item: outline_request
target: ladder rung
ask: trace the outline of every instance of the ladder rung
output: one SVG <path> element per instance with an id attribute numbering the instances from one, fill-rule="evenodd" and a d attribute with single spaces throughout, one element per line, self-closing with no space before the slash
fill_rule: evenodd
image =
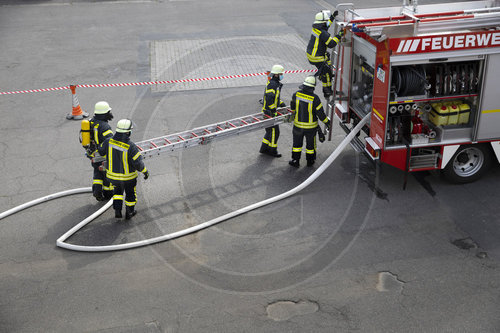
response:
<path id="1" fill-rule="evenodd" d="M 175 150 L 184 149 L 204 144 L 211 141 L 216 138 L 225 138 L 230 136 L 236 134 L 262 128 L 267 127 L 269 123 L 278 124 L 285 121 L 285 116 L 292 114 L 292 112 L 284 108 L 273 117 L 265 114 L 261 112 L 254 114 L 217 123 L 187 131 L 147 140 L 137 143 L 138 147 L 145 158 L 149 158 L 160 155 L 160 153 L 168 153 Z M 169 150 L 164 148 L 169 146 Z"/>

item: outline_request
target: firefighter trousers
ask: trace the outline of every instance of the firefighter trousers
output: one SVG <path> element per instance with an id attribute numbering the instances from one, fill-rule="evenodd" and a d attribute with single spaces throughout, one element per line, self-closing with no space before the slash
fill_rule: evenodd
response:
<path id="1" fill-rule="evenodd" d="M 317 129 L 316 127 L 311 129 L 305 129 L 294 126 L 292 131 L 293 137 L 292 160 L 300 160 L 303 142 L 305 136 L 306 142 L 306 161 L 315 161 L 316 157 L 316 139 Z"/>
<path id="2" fill-rule="evenodd" d="M 121 213 L 123 201 L 125 201 L 126 211 L 130 212 L 134 211 L 137 200 L 136 188 L 137 182 L 137 178 L 133 178 L 135 179 L 125 181 L 121 181 L 111 180 L 114 188 L 113 197 L 113 207 L 115 211 L 120 211 Z"/>
<path id="3" fill-rule="evenodd" d="M 110 183 L 108 178 L 106 176 L 106 172 L 99 169 L 103 162 L 98 163 L 92 163 L 93 170 L 93 178 L 92 189 L 93 195 L 97 197 L 102 195 L 106 198 L 111 198 L 113 191 L 113 189 Z"/>
<path id="4" fill-rule="evenodd" d="M 315 66 L 318 70 L 315 76 L 319 76 L 317 77 L 322 81 L 323 89 L 331 89 L 332 85 L 332 81 L 333 73 L 331 66 L 331 62 L 329 59 L 328 61 L 315 63 L 311 62 L 310 63 Z"/>
<path id="5" fill-rule="evenodd" d="M 262 141 L 262 144 L 259 152 L 264 153 L 277 154 L 277 144 L 280 133 L 279 125 L 274 125 L 276 126 L 269 127 L 265 129 L 265 135 Z"/>

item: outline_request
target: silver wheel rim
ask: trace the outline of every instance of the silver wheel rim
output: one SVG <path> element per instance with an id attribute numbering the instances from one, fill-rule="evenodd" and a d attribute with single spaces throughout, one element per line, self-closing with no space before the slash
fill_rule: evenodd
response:
<path id="1" fill-rule="evenodd" d="M 454 170 L 457 175 L 461 177 L 468 177 L 472 176 L 478 172 L 482 167 L 484 163 L 484 155 L 482 151 L 474 147 L 470 147 L 463 150 L 454 158 L 453 165 Z"/>

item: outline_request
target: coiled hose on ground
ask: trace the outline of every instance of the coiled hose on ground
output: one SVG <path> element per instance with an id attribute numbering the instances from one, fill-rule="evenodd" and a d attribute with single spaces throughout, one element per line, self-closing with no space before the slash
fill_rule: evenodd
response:
<path id="1" fill-rule="evenodd" d="M 367 122 L 371 113 L 363 118 L 338 146 L 321 166 L 303 182 L 296 187 L 275 197 L 269 198 L 197 225 L 192 227 L 168 234 L 144 240 L 121 244 L 98 246 L 87 246 L 71 244 L 64 242 L 70 237 L 79 230 L 99 216 L 112 206 L 112 199 L 97 211 L 76 225 L 56 240 L 56 246 L 63 248 L 76 251 L 89 252 L 101 252 L 114 251 L 134 248 L 157 243 L 181 237 L 201 230 L 250 211 L 270 204 L 294 195 L 309 185 L 321 175 L 333 162 Z M 4 212 L 0 214 L 1 219 L 25 209 L 50 200 L 69 195 L 82 193 L 93 192 L 89 186 L 88 188 L 81 188 L 60 192 L 41 198 L 34 200 Z"/>

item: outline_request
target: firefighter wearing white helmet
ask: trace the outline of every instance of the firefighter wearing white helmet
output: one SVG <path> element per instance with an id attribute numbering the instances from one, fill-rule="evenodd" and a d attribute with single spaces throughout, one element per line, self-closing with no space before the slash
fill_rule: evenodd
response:
<path id="1" fill-rule="evenodd" d="M 281 101 L 280 96 L 282 85 L 281 80 L 283 79 L 284 67 L 277 64 L 272 67 L 269 75 L 269 79 L 264 92 L 262 113 L 274 118 L 277 114 L 277 107 L 285 107 L 285 103 Z M 281 157 L 277 150 L 277 144 L 280 133 L 279 125 L 275 125 L 265 129 L 266 132 L 261 144 L 260 153 L 272 156 L 273 157 Z"/>
<path id="2" fill-rule="evenodd" d="M 107 166 L 106 175 L 113 185 L 114 190 L 113 195 L 113 206 L 116 218 L 122 218 L 122 209 L 123 201 L 125 201 L 126 211 L 125 219 L 129 219 L 136 214 L 135 206 L 137 202 L 136 192 L 137 178 L 138 172 L 144 173 L 144 179 L 149 178 L 149 173 L 143 162 L 141 154 L 135 143 L 130 140 L 131 132 L 133 128 L 133 122 L 129 119 L 122 119 L 117 123 L 116 132 L 112 138 L 107 138 L 99 148 L 99 154 L 106 156 Z"/>
<path id="3" fill-rule="evenodd" d="M 318 69 L 316 76 L 318 76 L 323 83 L 323 93 L 325 98 L 329 98 L 333 93 L 332 86 L 332 80 L 333 74 L 331 66 L 331 61 L 328 52 L 328 48 L 332 48 L 336 46 L 343 35 L 342 29 L 337 36 L 332 37 L 328 31 L 328 28 L 335 19 L 338 14 L 338 10 L 332 14 L 328 11 L 323 11 L 316 14 L 314 23 L 312 26 L 312 33 L 306 50 L 308 61 Z"/>
<path id="4" fill-rule="evenodd" d="M 111 112 L 111 108 L 107 102 L 103 101 L 100 101 L 95 104 L 94 115 L 89 121 L 90 135 L 90 143 L 87 149 L 87 156 L 91 159 L 91 163 L 94 170 L 93 175 L 92 191 L 94 196 L 99 202 L 111 198 L 113 191 L 108 179 L 106 177 L 102 165 L 103 162 L 95 162 L 96 158 L 96 152 L 98 147 L 105 139 L 113 136 L 113 132 L 108 122 L 114 118 Z"/>
<path id="5" fill-rule="evenodd" d="M 292 99 L 290 103 L 290 107 L 294 112 L 294 119 L 292 132 L 293 136 L 292 158 L 289 162 L 290 165 L 297 168 L 300 166 L 300 160 L 304 137 L 306 140 L 306 154 L 307 166 L 311 166 L 315 163 L 316 155 L 316 134 L 318 131 L 318 119 L 325 123 L 328 129 L 331 123 L 325 113 L 319 96 L 314 93 L 316 82 L 316 76 L 307 76 L 297 92 L 292 95 Z"/>

